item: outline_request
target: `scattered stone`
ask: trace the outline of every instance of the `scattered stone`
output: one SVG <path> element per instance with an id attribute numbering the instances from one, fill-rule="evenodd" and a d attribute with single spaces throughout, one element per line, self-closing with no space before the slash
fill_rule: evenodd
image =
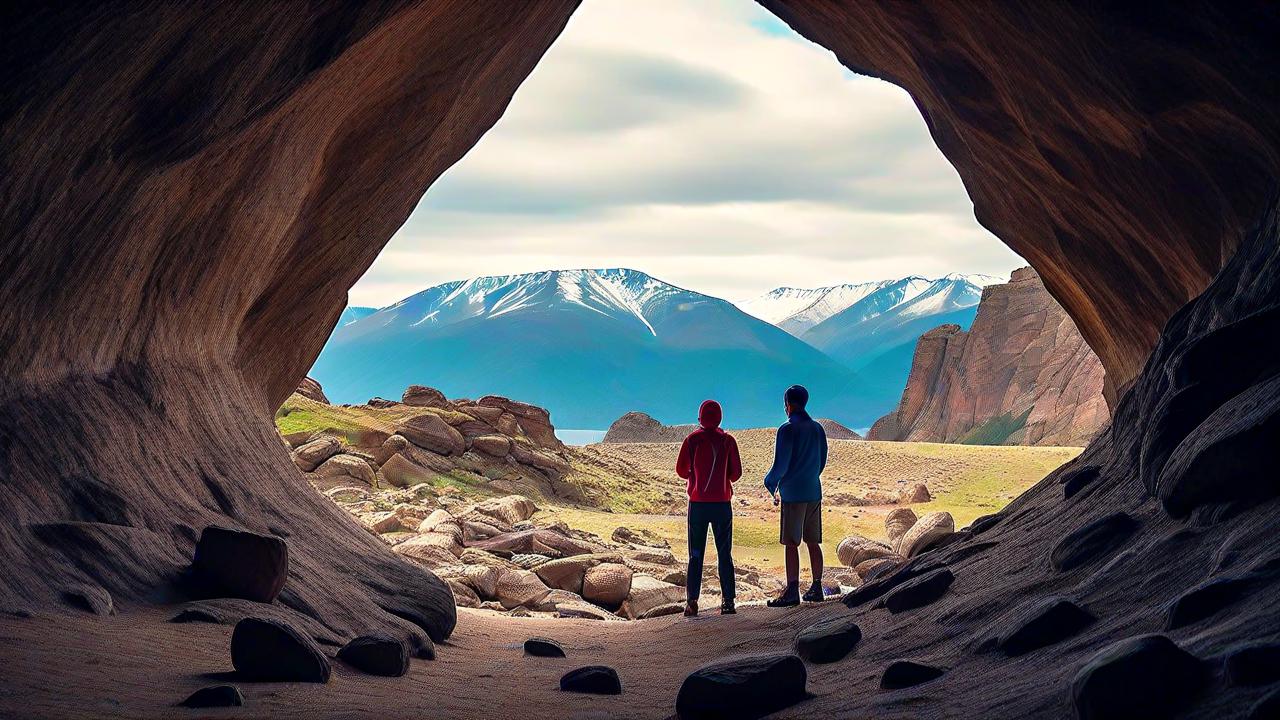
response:
<path id="1" fill-rule="evenodd" d="M 1239 686 L 1262 686 L 1280 681 L 1280 643 L 1260 643 L 1233 648 L 1228 651 L 1225 662 L 1226 674 L 1231 684 Z"/>
<path id="2" fill-rule="evenodd" d="M 800 657 L 790 654 L 748 656 L 720 661 L 703 667 L 689 675 L 683 682 L 676 700 L 677 717 L 683 720 L 731 718 L 748 720 L 765 716 L 791 706 L 807 698 L 807 671 Z"/>
<path id="3" fill-rule="evenodd" d="M 622 691 L 620 680 L 615 670 L 606 666 L 588 666 L 573 670 L 563 676 L 560 681 L 560 687 L 561 691 L 608 695 L 620 695 Z"/>
<path id="4" fill-rule="evenodd" d="M 490 434 L 474 437 L 471 441 L 471 445 L 472 449 L 493 457 L 501 458 L 506 456 L 510 450 L 511 442 L 508 438 L 501 435 Z"/>
<path id="5" fill-rule="evenodd" d="M 585 599 L 607 607 L 616 608 L 630 595 L 633 573 L 628 567 L 619 563 L 602 563 L 587 570 L 584 575 L 582 595 Z"/>
<path id="6" fill-rule="evenodd" d="M 440 455 L 449 456 L 462 454 L 466 447 L 464 437 L 440 417 L 430 412 L 403 421 L 397 428 L 397 433 L 403 436 L 412 444 Z"/>
<path id="7" fill-rule="evenodd" d="M 511 562 L 523 569 L 530 570 L 534 570 L 552 559 L 544 555 L 534 554 L 512 554 Z"/>
<path id="8" fill-rule="evenodd" d="M 627 599 L 629 603 L 631 612 L 638 617 L 643 617 L 650 611 L 661 606 L 684 601 L 686 593 L 685 588 L 659 580 L 649 575 L 638 574 L 633 576 Z"/>
<path id="9" fill-rule="evenodd" d="M 889 512 L 885 519 L 885 526 L 886 534 L 892 546 L 896 547 L 898 542 L 917 521 L 917 515 L 909 508 L 896 508 Z"/>
<path id="10" fill-rule="evenodd" d="M 594 620 L 615 621 L 620 619 L 618 616 L 586 601 L 581 600 L 576 602 L 557 603 L 555 613 L 557 617 L 564 618 L 587 619 Z"/>
<path id="11" fill-rule="evenodd" d="M 798 634 L 795 643 L 797 655 L 811 663 L 820 664 L 837 662 L 847 656 L 862 638 L 861 630 L 851 617 L 837 617 L 810 625 Z"/>
<path id="12" fill-rule="evenodd" d="M 858 564 L 855 568 L 861 582 L 865 583 L 888 575 L 903 565 L 906 560 L 898 556 L 895 555 L 878 559 L 868 560 Z"/>
<path id="13" fill-rule="evenodd" d="M 521 521 L 527 520 L 539 510 L 535 503 L 525 496 L 514 494 L 484 501 L 473 506 L 470 511 L 480 515 L 493 524 L 503 527 L 510 527 Z"/>
<path id="14" fill-rule="evenodd" d="M 950 513 L 944 511 L 928 513 L 921 517 L 900 539 L 898 549 L 900 555 L 908 558 L 912 558 L 929 549 L 941 539 L 954 533 L 955 529 L 954 520 Z"/>
<path id="15" fill-rule="evenodd" d="M 925 483 L 916 482 L 903 489 L 899 495 L 899 502 L 903 504 L 913 504 L 930 502 L 932 499 L 931 495 Z"/>
<path id="16" fill-rule="evenodd" d="M 409 654 L 407 646 L 399 640 L 387 636 L 377 635 L 366 635 L 354 639 L 337 652 L 337 657 L 344 662 L 368 674 L 389 677 L 400 677 L 407 673 L 409 666 Z"/>
<path id="17" fill-rule="evenodd" d="M 939 568 L 901 584 L 884 596 L 883 604 L 893 614 L 925 606 L 935 601 L 943 595 L 955 579 L 953 574 L 948 568 Z"/>
<path id="18" fill-rule="evenodd" d="M 318 476 L 328 478 L 349 478 L 374 488 L 377 484 L 375 470 L 367 461 L 358 456 L 352 454 L 340 453 L 329 458 L 316 468 L 315 472 Z"/>
<path id="19" fill-rule="evenodd" d="M 402 403 L 414 407 L 432 407 L 446 410 L 451 405 L 443 393 L 436 389 L 419 385 L 410 385 L 402 395 Z"/>
<path id="20" fill-rule="evenodd" d="M 638 619 L 650 619 L 682 613 L 685 606 L 684 601 L 678 601 L 652 607 L 639 615 Z"/>
<path id="21" fill-rule="evenodd" d="M 880 685 L 881 689 L 899 689 L 916 686 L 933 680 L 945 674 L 945 670 L 934 666 L 907 660 L 900 660 L 892 663 L 885 669 Z"/>
<path id="22" fill-rule="evenodd" d="M 178 704 L 183 707 L 192 708 L 238 707 L 245 705 L 242 693 L 236 686 L 226 684 L 206 687 L 196 691 Z"/>
<path id="23" fill-rule="evenodd" d="M 522 606 L 531 607 L 539 604 L 550 593 L 550 589 L 532 572 L 520 568 L 507 571 L 501 575 L 497 584 L 494 595 L 506 610 Z"/>
<path id="24" fill-rule="evenodd" d="M 865 582 L 862 586 L 847 594 L 843 599 L 844 604 L 850 608 L 854 608 L 881 597 L 898 586 L 922 574 L 909 564 L 891 574 L 887 574 Z"/>
<path id="25" fill-rule="evenodd" d="M 997 638 L 996 647 L 1012 656 L 1021 654 L 1054 644 L 1073 636 L 1094 622 L 1096 618 L 1073 602 L 1062 598 L 1051 598 L 1034 606 L 1012 619 L 1010 627 Z"/>
<path id="26" fill-rule="evenodd" d="M 340 452 L 342 448 L 341 443 L 336 437 L 325 436 L 299 446 L 292 454 L 292 458 L 296 466 L 303 472 L 313 472 L 321 463 Z"/>
<path id="27" fill-rule="evenodd" d="M 1070 570 L 1114 551 L 1130 537 L 1139 527 L 1139 522 L 1127 513 L 1120 511 L 1106 516 L 1075 530 L 1064 537 L 1053 550 L 1050 557 L 1053 567 L 1060 571 Z"/>
<path id="28" fill-rule="evenodd" d="M 61 593 L 62 599 L 72 606 L 99 616 L 106 616 L 115 614 L 115 609 L 111 595 L 106 589 L 96 585 L 85 584 L 66 588 Z"/>
<path id="29" fill-rule="evenodd" d="M 561 645 L 553 640 L 545 638 L 536 637 L 525 640 L 524 647 L 525 653 L 531 656 L 561 658 L 566 657 L 565 653 Z"/>
<path id="30" fill-rule="evenodd" d="M 687 570 L 680 568 L 669 571 L 660 578 L 665 582 L 684 587 L 687 585 Z"/>
<path id="31" fill-rule="evenodd" d="M 482 603 L 479 595 L 475 590 L 459 580 L 452 578 L 447 578 L 446 582 L 450 587 L 453 594 L 454 604 L 459 607 L 472 608 L 481 607 Z"/>
<path id="32" fill-rule="evenodd" d="M 1209 581 L 1187 592 L 1171 603 L 1168 609 L 1166 628 L 1171 630 L 1186 626 L 1207 618 L 1244 598 L 1255 586 L 1255 581 L 1249 578 L 1219 578 Z"/>
<path id="33" fill-rule="evenodd" d="M 249 617 L 238 622 L 233 631 L 231 642 L 232 663 L 238 674 L 245 679 L 257 681 L 307 682 L 327 683 L 331 671 L 329 662 L 314 642 L 283 621 Z"/>
<path id="34" fill-rule="evenodd" d="M 275 536 L 214 526 L 204 528 L 196 547 L 192 568 L 193 581 L 205 592 L 217 597 L 231 597 L 266 603 L 272 602 L 283 588 L 288 575 L 288 549 L 284 539 Z"/>
<path id="35" fill-rule="evenodd" d="M 1171 717 L 1197 693 L 1206 679 L 1206 673 L 1201 663 L 1167 637 L 1159 635 L 1147 635 L 1122 640 L 1104 649 L 1087 662 L 1076 675 L 1072 683 L 1071 696 L 1079 720 L 1099 720 Z"/>
<path id="36" fill-rule="evenodd" d="M 842 565 L 853 568 L 867 561 L 888 557 L 894 554 L 889 547 L 860 535 L 854 534 L 846 537 L 841 540 L 837 548 L 837 556 Z"/>
<path id="37" fill-rule="evenodd" d="M 674 555 L 669 549 L 643 546 L 638 546 L 626 552 L 627 556 L 633 560 L 641 562 L 667 566 L 675 565 L 678 562 Z"/>
<path id="38" fill-rule="evenodd" d="M 548 561 L 533 570 L 547 586 L 581 594 L 583 589 L 583 581 L 586 571 L 604 562 L 621 563 L 623 558 L 615 554 L 589 554 Z"/>

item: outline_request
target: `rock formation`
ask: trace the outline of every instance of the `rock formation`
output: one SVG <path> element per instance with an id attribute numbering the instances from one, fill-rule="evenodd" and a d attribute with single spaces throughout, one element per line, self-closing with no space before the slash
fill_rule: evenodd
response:
<path id="1" fill-rule="evenodd" d="M 1013 272 L 1010 283 L 985 287 L 971 331 L 963 332 L 955 325 L 945 325 L 925 333 L 918 341 L 910 375 L 898 409 L 875 422 L 868 439 L 989 444 L 1084 445 L 1106 424 L 1109 414 L 1103 395 L 1104 369 L 1059 304 L 1047 293 L 1034 270 L 1025 268 Z"/>
<path id="2" fill-rule="evenodd" d="M 289 576 L 272 610 L 333 646 L 368 633 L 450 635 L 457 620 L 448 584 L 396 554 L 306 483 L 277 437 L 270 417 L 307 371 L 346 303 L 345 295 L 433 182 L 488 130 L 578 4 L 574 0 L 366 3 L 318 1 L 303 14 L 269 4 L 239 6 L 110 4 L 88 14 L 77 8 L 7 8 L 0 23 L 0 58 L 10 82 L 0 97 L 0 212 L 8 230 L 0 241 L 0 473 L 9 501 L 0 522 L 0 604 L 17 613 L 91 595 L 126 608 L 187 597 L 180 582 L 202 528 L 215 524 L 288 538 Z M 1246 706 L 1274 709 L 1276 695 L 1207 678 L 1231 649 L 1280 634 L 1274 538 L 1280 526 L 1273 461 L 1280 413 L 1280 250 L 1275 191 L 1280 172 L 1278 16 L 1270 3 L 1084 4 L 867 3 L 761 0 L 762 4 L 850 68 L 905 87 L 971 194 L 977 219 L 1034 266 L 1105 366 L 1113 420 L 1078 459 L 1038 484 L 968 538 L 924 553 L 876 583 L 895 584 L 945 564 L 956 578 L 946 595 L 894 624 L 868 604 L 852 611 L 868 638 L 857 650 L 861 662 L 928 647 L 929 689 L 874 691 L 863 671 L 856 687 L 815 698 L 803 712 L 850 716 L 898 712 L 965 717 L 1103 715 L 1129 709 L 1103 678 L 1158 695 L 1179 680 L 1152 670 L 1147 656 L 1197 670 L 1175 697 L 1181 717 L 1239 716 Z M 1049 593 L 1069 595 L 1099 619 L 1071 638 L 1008 662 L 973 650 Z M 1047 559 L 1060 539 L 1100 520 L 1123 507 L 1133 520 L 1124 541 L 1072 568 L 1055 569 Z M 1183 628 L 1166 628 L 1166 607 L 1210 576 L 1249 576 L 1233 605 Z M 885 687 L 909 686 L 921 672 L 885 672 Z"/>
<path id="3" fill-rule="evenodd" d="M 667 426 L 643 412 L 629 412 L 611 424 L 601 442 L 608 443 L 679 443 L 699 426 L 692 424 Z M 816 421 L 822 425 L 829 439 L 848 440 L 858 440 L 862 439 L 858 434 L 836 421 L 828 418 L 821 418 Z"/>

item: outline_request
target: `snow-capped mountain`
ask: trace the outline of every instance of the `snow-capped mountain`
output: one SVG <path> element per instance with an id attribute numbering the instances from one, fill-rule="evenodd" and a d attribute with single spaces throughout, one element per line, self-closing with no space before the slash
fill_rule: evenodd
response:
<path id="1" fill-rule="evenodd" d="M 350 324 L 377 311 L 378 308 L 357 306 L 348 306 L 343 311 L 338 321 L 337 326 L 342 326 Z"/>
<path id="2" fill-rule="evenodd" d="M 547 407 L 560 428 L 603 428 L 627 411 L 643 411 L 667 423 L 693 422 L 700 402 L 710 396 L 724 404 L 728 427 L 770 426 L 781 422 L 781 391 L 794 382 L 808 385 L 823 415 L 862 427 L 886 408 L 861 400 L 857 375 L 818 350 L 774 326 L 745 313 L 727 301 L 679 288 L 632 269 L 550 271 L 519 275 L 474 278 L 434 286 L 354 322 L 336 328 L 311 371 L 334 402 L 360 403 L 376 395 L 395 399 L 409 383 L 435 386 L 454 398 L 501 394 Z"/>
<path id="3" fill-rule="evenodd" d="M 806 330 L 893 282 L 887 280 L 809 289 L 784 287 L 775 289 L 761 296 L 739 303 L 739 307 L 747 313 L 778 326 L 798 337 Z"/>

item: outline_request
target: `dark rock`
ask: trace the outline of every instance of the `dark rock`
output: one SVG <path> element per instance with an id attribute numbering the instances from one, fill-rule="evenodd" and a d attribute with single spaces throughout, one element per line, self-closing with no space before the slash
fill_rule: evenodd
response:
<path id="1" fill-rule="evenodd" d="M 1245 720 L 1274 720 L 1280 716 L 1280 687 L 1263 696 L 1251 708 Z"/>
<path id="2" fill-rule="evenodd" d="M 563 676 L 560 680 L 560 687 L 561 691 L 608 695 L 621 695 L 622 689 L 619 677 L 614 669 L 606 666 L 588 666 L 573 670 Z"/>
<path id="3" fill-rule="evenodd" d="M 1075 530 L 1064 537 L 1056 546 L 1051 554 L 1051 561 L 1054 568 L 1060 571 L 1067 571 L 1113 551 L 1126 541 L 1139 527 L 1139 522 L 1127 513 L 1121 511 L 1106 516 Z"/>
<path id="4" fill-rule="evenodd" d="M 972 535 L 978 535 L 990 529 L 1000 522 L 1004 517 L 1002 513 L 995 513 L 987 515 L 981 516 L 973 520 L 967 528 Z"/>
<path id="5" fill-rule="evenodd" d="M 269 603 L 277 597 L 284 585 L 288 574 L 288 549 L 284 540 L 275 536 L 214 526 L 205 527 L 197 544 L 192 569 L 193 578 L 200 590 L 216 597 L 231 597 Z"/>
<path id="6" fill-rule="evenodd" d="M 195 622 L 218 623 L 222 623 L 222 618 L 208 610 L 199 608 L 187 608 L 180 611 L 169 620 L 173 623 L 188 623 Z"/>
<path id="7" fill-rule="evenodd" d="M 1059 477 L 1059 481 L 1062 485 L 1064 498 L 1071 498 L 1084 488 L 1098 479 L 1101 475 L 1101 469 L 1096 466 L 1086 466 L 1065 474 Z"/>
<path id="8" fill-rule="evenodd" d="M 116 614 L 111 594 L 105 589 L 96 585 L 77 585 L 63 590 L 61 594 L 63 600 L 74 607 L 97 615 L 104 616 Z"/>
<path id="9" fill-rule="evenodd" d="M 883 689 L 899 689 L 919 685 L 942 676 L 946 671 L 938 667 L 906 660 L 901 660 L 891 663 L 885 670 L 879 686 Z"/>
<path id="10" fill-rule="evenodd" d="M 1207 676 L 1201 662 L 1166 637 L 1159 635 L 1146 635 L 1122 640 L 1099 652 L 1082 667 L 1072 682 L 1071 695 L 1077 716 L 1082 720 L 1097 720 L 1169 717 L 1185 705 L 1200 689 Z"/>
<path id="11" fill-rule="evenodd" d="M 1280 681 L 1280 643 L 1261 643 L 1237 647 L 1228 651 L 1225 662 L 1226 675 L 1231 684 L 1242 686 L 1260 686 Z"/>
<path id="12" fill-rule="evenodd" d="M 798 634 L 795 643 L 797 655 L 812 663 L 819 664 L 836 662 L 844 658 L 862 638 L 862 633 L 858 625 L 849 617 L 838 617 L 810 625 Z"/>
<path id="13" fill-rule="evenodd" d="M 948 568 L 940 568 L 902 584 L 884 596 L 883 604 L 892 614 L 925 606 L 939 599 L 954 581 L 954 575 Z"/>
<path id="14" fill-rule="evenodd" d="M 524 642 L 524 650 L 526 654 L 539 657 L 552 657 L 561 658 L 566 656 L 564 651 L 560 644 L 553 640 L 544 638 L 530 638 Z"/>
<path id="15" fill-rule="evenodd" d="M 365 635 L 352 640 L 337 653 L 337 657 L 344 662 L 370 675 L 393 677 L 403 676 L 409 670 L 409 650 L 405 643 L 397 639 L 379 635 Z"/>
<path id="16" fill-rule="evenodd" d="M 1051 598 L 1030 608 L 1013 619 L 1009 628 L 998 637 L 996 646 L 1009 655 L 1018 655 L 1057 643 L 1074 635 L 1095 621 L 1096 617 L 1069 600 L 1060 598 Z"/>
<path id="17" fill-rule="evenodd" d="M 776 654 L 739 657 L 707 665 L 690 674 L 683 682 L 676 700 L 677 717 L 683 720 L 740 719 L 748 720 L 761 717 L 791 706 L 807 698 L 807 670 L 799 656 L 787 654 Z"/>
<path id="18" fill-rule="evenodd" d="M 922 573 L 917 565 L 910 563 L 894 568 L 891 573 L 888 568 L 882 570 L 879 565 L 874 570 L 888 573 L 871 578 L 870 573 L 864 578 L 864 584 L 844 596 L 843 602 L 847 607 L 854 608 L 879 598 L 900 585 L 916 577 Z"/>
<path id="19" fill-rule="evenodd" d="M 424 660 L 434 660 L 436 657 L 435 645 L 431 638 L 422 634 L 415 633 L 410 638 L 410 645 L 413 657 Z"/>
<path id="20" fill-rule="evenodd" d="M 1207 582 L 1185 593 L 1170 604 L 1167 616 L 1166 629 L 1176 629 L 1202 620 L 1237 602 L 1254 589 L 1256 581 L 1249 578 L 1219 578 Z"/>
<path id="21" fill-rule="evenodd" d="M 291 626 L 281 621 L 257 618 L 245 618 L 236 625 L 232 634 L 231 647 L 232 662 L 238 674 L 247 680 L 268 681 L 328 682 L 331 665 L 312 640 L 304 636 Z"/>
<path id="22" fill-rule="evenodd" d="M 237 707 L 244 705 L 244 699 L 240 690 L 235 685 L 217 685 L 203 688 L 193 693 L 178 705 L 190 708 Z"/>

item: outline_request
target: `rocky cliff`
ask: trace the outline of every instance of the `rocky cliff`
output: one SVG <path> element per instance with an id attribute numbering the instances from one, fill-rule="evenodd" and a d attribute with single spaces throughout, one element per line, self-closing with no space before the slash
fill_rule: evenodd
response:
<path id="1" fill-rule="evenodd" d="M 909 377 L 899 407 L 876 422 L 869 434 L 869 439 L 985 444 L 1084 445 L 1106 424 L 1109 414 L 1103 391 L 1105 370 L 1064 310 L 1046 291 L 1037 273 L 1029 267 L 1014 271 L 1009 283 L 986 287 L 976 317 L 968 333 L 953 325 L 943 325 L 920 336 Z"/>

